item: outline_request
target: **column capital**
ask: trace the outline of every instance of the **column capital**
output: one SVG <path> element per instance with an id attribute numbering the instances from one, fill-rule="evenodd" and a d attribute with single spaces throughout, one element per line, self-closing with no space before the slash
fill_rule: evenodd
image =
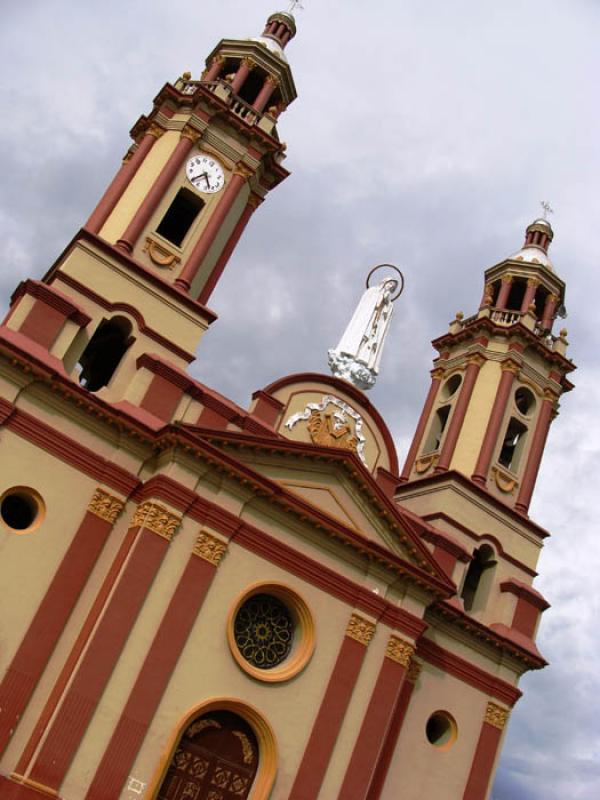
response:
<path id="1" fill-rule="evenodd" d="M 352 614 L 346 630 L 346 636 L 355 640 L 364 645 L 365 647 L 368 646 L 373 637 L 375 630 L 375 624 L 357 614 Z"/>
<path id="2" fill-rule="evenodd" d="M 501 363 L 501 372 L 512 372 L 515 376 L 519 374 L 521 366 L 515 361 L 510 358 L 508 358 Z"/>
<path id="3" fill-rule="evenodd" d="M 513 282 L 514 278 L 515 277 L 509 274 L 505 274 L 507 275 L 503 275 L 501 279 L 502 283 L 509 284 Z"/>
<path id="4" fill-rule="evenodd" d="M 527 285 L 529 287 L 538 287 L 540 284 L 540 279 L 535 277 L 528 278 Z"/>
<path id="5" fill-rule="evenodd" d="M 484 722 L 500 730 L 503 730 L 507 723 L 510 711 L 492 702 L 488 702 L 485 713 Z"/>
<path id="6" fill-rule="evenodd" d="M 409 667 L 412 656 L 415 651 L 415 647 L 407 641 L 396 636 L 391 635 L 387 645 L 385 657 L 407 668 Z"/>
<path id="7" fill-rule="evenodd" d="M 182 139 L 183 138 L 191 140 L 195 144 L 202 136 L 202 132 L 198 130 L 189 124 L 186 124 L 181 131 L 180 135 Z"/>
<path id="8" fill-rule="evenodd" d="M 173 514 L 163 506 L 150 501 L 146 501 L 137 508 L 130 527 L 138 527 L 147 529 L 160 536 L 168 541 L 172 540 L 182 520 L 179 516 Z"/>
<path id="9" fill-rule="evenodd" d="M 442 380 L 445 374 L 445 369 L 440 367 L 438 367 L 431 370 L 430 374 L 432 379 L 435 380 Z"/>
<path id="10" fill-rule="evenodd" d="M 266 78 L 266 82 L 270 84 L 274 89 L 278 88 L 280 86 L 281 82 L 279 78 L 273 75 L 269 74 Z"/>
<path id="11" fill-rule="evenodd" d="M 545 402 L 549 402 L 554 403 L 558 400 L 558 395 L 552 389 L 546 388 L 543 393 L 543 398 Z"/>
<path id="12" fill-rule="evenodd" d="M 408 668 L 406 679 L 410 684 L 416 684 L 422 670 L 423 664 L 415 659 L 411 658 Z"/>
<path id="13" fill-rule="evenodd" d="M 193 549 L 194 554 L 204 560 L 218 567 L 227 550 L 227 544 L 217 537 L 205 531 L 200 531 Z"/>
<path id="14" fill-rule="evenodd" d="M 468 355 L 466 361 L 469 366 L 473 364 L 478 367 L 480 367 L 485 363 L 486 359 L 484 356 L 479 353 L 475 353 Z"/>
<path id="15" fill-rule="evenodd" d="M 247 67 L 250 71 L 254 69 L 257 65 L 255 61 L 251 58 L 250 57 L 246 57 L 242 59 L 241 64 L 242 64 Z"/>
<path id="16" fill-rule="evenodd" d="M 241 177 L 245 180 L 250 179 L 254 175 L 254 171 L 252 170 L 245 164 L 240 162 L 235 166 L 233 174 Z"/>
<path id="17" fill-rule="evenodd" d="M 152 122 L 148 127 L 144 133 L 144 135 L 150 135 L 158 139 L 165 133 L 165 129 L 156 123 Z"/>
<path id="18" fill-rule="evenodd" d="M 124 503 L 121 499 L 117 498 L 100 488 L 97 488 L 88 506 L 88 511 L 98 517 L 108 522 L 113 525 L 124 507 Z"/>

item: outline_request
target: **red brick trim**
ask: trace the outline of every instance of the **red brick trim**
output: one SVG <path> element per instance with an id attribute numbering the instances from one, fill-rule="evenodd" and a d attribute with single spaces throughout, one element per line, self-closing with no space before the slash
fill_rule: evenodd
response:
<path id="1" fill-rule="evenodd" d="M 496 727 L 484 722 L 481 731 L 463 798 L 463 800 L 485 800 L 487 793 L 501 737 L 503 732 Z"/>
<path id="2" fill-rule="evenodd" d="M 146 529 L 142 529 L 129 559 L 110 599 L 38 754 L 30 774 L 31 779 L 54 789 L 58 790 L 80 743 L 135 621 L 168 547 L 168 540 Z"/>
<path id="3" fill-rule="evenodd" d="M 39 300 L 35 300 L 33 305 L 19 328 L 19 333 L 31 339 L 39 344 L 43 347 L 49 350 L 55 341 L 65 322 L 65 318 L 60 311 L 48 305 L 43 301 Z"/>
<path id="4" fill-rule="evenodd" d="M 113 312 L 121 311 L 128 314 L 136 321 L 139 331 L 165 348 L 189 364 L 195 360 L 195 356 L 184 350 L 148 326 L 139 310 L 127 303 L 121 302 L 111 303 L 88 287 L 78 281 L 68 274 L 59 271 L 54 275 L 54 280 L 63 283 L 89 299 L 96 304 L 108 311 Z"/>
<path id="5" fill-rule="evenodd" d="M 214 577 L 217 567 L 196 556 L 192 555 L 173 595 L 132 690 L 84 800 L 105 800 L 110 797 L 118 797 L 152 721 L 161 699 Z"/>
<path id="6" fill-rule="evenodd" d="M 176 409 L 183 394 L 182 390 L 168 380 L 161 376 L 155 374 L 140 404 L 141 408 L 153 415 L 166 422 L 171 420 Z"/>
<path id="7" fill-rule="evenodd" d="M 317 798 L 357 680 L 366 652 L 366 646 L 345 635 L 344 639 L 317 715 L 294 782 L 288 800 L 313 800 Z"/>
<path id="8" fill-rule="evenodd" d="M 252 399 L 257 400 L 252 414 L 271 427 L 275 427 L 278 418 L 285 407 L 283 403 L 262 390 L 257 390 L 252 395 Z"/>
<path id="9" fill-rule="evenodd" d="M 0 752 L 4 751 L 23 713 L 56 645 L 99 556 L 112 527 L 111 523 L 87 511 L 64 556 L 46 592 L 0 685 L 0 707 L 3 713 L 0 718 Z"/>
<path id="10" fill-rule="evenodd" d="M 463 425 L 483 359 L 480 361 L 471 361 L 467 366 L 464 379 L 460 388 L 459 393 L 441 449 L 439 460 L 435 468 L 436 472 L 447 470 L 452 459 Z"/>
<path id="11" fill-rule="evenodd" d="M 535 608 L 542 612 L 550 608 L 550 604 L 546 600 L 539 592 L 532 587 L 513 578 L 500 583 L 500 592 L 509 592 L 525 600 Z"/>
<path id="12" fill-rule="evenodd" d="M 398 702 L 407 671 L 406 667 L 389 658 L 385 657 L 376 682 L 345 776 L 339 795 L 337 800 L 366 800 L 375 775 L 375 770 L 391 725 L 394 710 Z"/>
<path id="13" fill-rule="evenodd" d="M 494 697 L 512 707 L 522 695 L 521 691 L 502 680 L 488 673 L 476 666 L 427 639 L 423 638 L 417 644 L 417 655 L 427 662 L 486 694 Z"/>
<path id="14" fill-rule="evenodd" d="M 81 327 L 85 327 L 90 321 L 91 317 L 69 297 L 53 287 L 39 281 L 29 279 L 20 283 L 11 298 L 11 307 L 26 294 L 45 303 L 48 306 L 56 310 L 66 319 L 71 319 Z"/>

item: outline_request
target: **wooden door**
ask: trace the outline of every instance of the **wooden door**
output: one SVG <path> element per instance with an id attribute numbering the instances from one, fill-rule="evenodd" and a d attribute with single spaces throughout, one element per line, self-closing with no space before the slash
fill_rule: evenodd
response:
<path id="1" fill-rule="evenodd" d="M 258 766 L 258 744 L 252 729 L 244 720 L 230 712 L 218 711 L 200 717 L 189 726 L 180 741 L 158 793 L 157 800 L 244 800 L 248 797 Z"/>

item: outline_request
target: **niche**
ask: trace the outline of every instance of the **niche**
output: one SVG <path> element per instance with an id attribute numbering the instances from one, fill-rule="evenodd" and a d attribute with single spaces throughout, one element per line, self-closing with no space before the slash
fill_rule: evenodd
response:
<path id="1" fill-rule="evenodd" d="M 91 392 L 95 392 L 108 384 L 112 378 L 123 356 L 135 339 L 131 334 L 131 324 L 125 317 L 115 317 L 101 322 L 84 351 L 79 361 L 80 369 L 79 384 Z"/>
<path id="2" fill-rule="evenodd" d="M 492 583 L 493 569 L 496 563 L 494 551 L 490 545 L 484 544 L 475 550 L 466 574 L 461 595 L 466 611 L 477 611 L 484 607 Z"/>
<path id="3" fill-rule="evenodd" d="M 433 418 L 430 429 L 423 452 L 428 453 L 437 451 L 440 447 L 441 439 L 447 423 L 451 408 L 450 404 L 437 409 Z"/>
<path id="4" fill-rule="evenodd" d="M 174 245 L 180 247 L 191 226 L 204 206 L 204 202 L 198 195 L 183 187 L 178 192 L 155 231 Z"/>
<path id="5" fill-rule="evenodd" d="M 514 472 L 517 470 L 524 445 L 527 428 L 525 425 L 515 418 L 511 416 L 506 432 L 498 459 L 498 462 L 505 468 Z"/>

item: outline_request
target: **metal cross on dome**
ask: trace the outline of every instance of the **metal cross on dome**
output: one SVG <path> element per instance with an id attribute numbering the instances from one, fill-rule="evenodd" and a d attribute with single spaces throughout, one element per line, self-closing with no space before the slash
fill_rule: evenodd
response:
<path id="1" fill-rule="evenodd" d="M 550 205 L 548 201 L 540 201 L 540 205 L 542 206 L 543 210 L 543 218 L 546 219 L 548 218 L 548 214 L 550 214 L 554 213 L 554 210 Z"/>
<path id="2" fill-rule="evenodd" d="M 292 14 L 297 10 L 304 10 L 304 7 L 300 1 L 301 0 L 291 0 L 288 10 L 288 13 L 292 13 Z"/>

